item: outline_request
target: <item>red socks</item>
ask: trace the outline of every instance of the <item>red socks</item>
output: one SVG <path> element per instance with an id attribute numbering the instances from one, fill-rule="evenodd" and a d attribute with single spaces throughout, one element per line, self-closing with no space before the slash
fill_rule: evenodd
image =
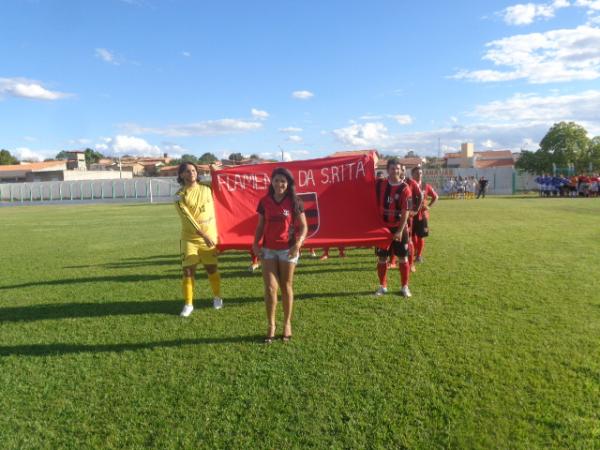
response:
<path id="1" fill-rule="evenodd" d="M 423 238 L 417 237 L 416 240 L 415 244 L 415 248 L 416 256 L 422 256 L 422 253 L 425 245 L 425 241 Z"/>
<path id="2" fill-rule="evenodd" d="M 410 269 L 410 263 L 407 261 L 401 261 L 399 265 L 399 269 L 401 281 L 402 286 L 406 286 L 408 285 Z"/>
<path id="3" fill-rule="evenodd" d="M 380 286 L 387 287 L 387 263 L 383 262 L 385 263 L 378 262 L 377 266 L 377 270 Z"/>

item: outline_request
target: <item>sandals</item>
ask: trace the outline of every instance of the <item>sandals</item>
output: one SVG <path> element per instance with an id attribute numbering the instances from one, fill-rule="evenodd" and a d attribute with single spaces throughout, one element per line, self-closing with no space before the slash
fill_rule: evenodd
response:
<path id="1" fill-rule="evenodd" d="M 283 343 L 287 343 L 292 340 L 292 335 L 283 335 L 282 338 Z"/>
<path id="2" fill-rule="evenodd" d="M 267 336 L 266 338 L 265 336 L 263 343 L 267 345 L 270 344 L 272 344 L 275 338 L 274 336 Z"/>

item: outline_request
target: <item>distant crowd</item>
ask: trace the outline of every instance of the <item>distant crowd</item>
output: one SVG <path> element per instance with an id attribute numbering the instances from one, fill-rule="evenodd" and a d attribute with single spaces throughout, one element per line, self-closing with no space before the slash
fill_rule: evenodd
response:
<path id="1" fill-rule="evenodd" d="M 535 180 L 539 188 L 539 195 L 543 197 L 595 197 L 599 196 L 600 190 L 600 175 L 596 173 L 594 174 L 589 174 L 575 175 L 570 177 L 566 177 L 561 175 L 553 176 L 547 174 L 537 177 Z"/>
<path id="2" fill-rule="evenodd" d="M 465 199 L 470 199 L 483 197 L 484 199 L 486 194 L 489 181 L 483 176 L 478 179 L 474 176 L 468 176 L 464 177 L 460 176 L 456 177 L 452 176 L 445 182 L 443 189 L 445 194 L 452 198 Z"/>

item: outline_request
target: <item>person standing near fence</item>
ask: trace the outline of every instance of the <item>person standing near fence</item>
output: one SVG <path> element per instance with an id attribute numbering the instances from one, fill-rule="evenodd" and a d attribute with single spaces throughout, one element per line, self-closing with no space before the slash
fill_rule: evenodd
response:
<path id="1" fill-rule="evenodd" d="M 413 180 L 418 184 L 422 192 L 422 203 L 416 214 L 412 219 L 413 225 L 411 230 L 412 234 L 413 247 L 415 252 L 414 261 L 417 262 L 422 262 L 422 255 L 425 245 L 425 239 L 429 234 L 428 219 L 429 221 L 429 210 L 438 199 L 438 195 L 431 185 L 426 183 L 423 188 L 422 178 L 423 172 L 421 167 L 414 167 L 411 172 Z M 429 203 L 426 202 L 429 198 Z"/>
<path id="2" fill-rule="evenodd" d="M 217 232 L 214 206 L 211 188 L 198 182 L 198 171 L 196 165 L 190 162 L 184 162 L 179 165 L 177 180 L 182 187 L 176 194 L 178 198 L 175 205 L 181 219 L 182 227 L 180 245 L 183 273 L 182 286 L 184 301 L 184 307 L 179 316 L 188 317 L 194 310 L 193 303 L 196 267 L 199 263 L 204 266 L 213 295 L 213 307 L 220 310 L 224 304 L 221 295 L 221 281 L 218 269 L 217 252 Z"/>
<path id="3" fill-rule="evenodd" d="M 488 184 L 488 180 L 483 176 L 481 176 L 479 180 L 479 188 L 477 198 L 478 199 L 481 197 L 485 198 L 486 193 Z"/>

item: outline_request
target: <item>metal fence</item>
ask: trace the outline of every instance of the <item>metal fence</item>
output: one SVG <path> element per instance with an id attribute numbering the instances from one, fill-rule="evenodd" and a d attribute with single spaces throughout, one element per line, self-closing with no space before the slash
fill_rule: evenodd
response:
<path id="1" fill-rule="evenodd" d="M 179 186 L 174 178 L 160 177 L 162 178 L 143 178 L 108 180 L 62 181 L 0 184 L 0 202 L 9 203 L 58 202 L 77 201 L 130 201 L 167 202 L 172 201 Z"/>
<path id="2" fill-rule="evenodd" d="M 494 195 L 511 195 L 524 192 L 537 190 L 538 187 L 534 180 L 535 176 L 527 173 L 521 174 L 511 168 L 473 169 L 453 168 L 451 169 L 425 169 L 423 175 L 423 181 L 430 184 L 440 193 L 446 193 L 448 179 L 461 177 L 464 178 L 474 177 L 477 181 L 481 176 L 485 177 L 488 181 L 487 193 Z"/>

